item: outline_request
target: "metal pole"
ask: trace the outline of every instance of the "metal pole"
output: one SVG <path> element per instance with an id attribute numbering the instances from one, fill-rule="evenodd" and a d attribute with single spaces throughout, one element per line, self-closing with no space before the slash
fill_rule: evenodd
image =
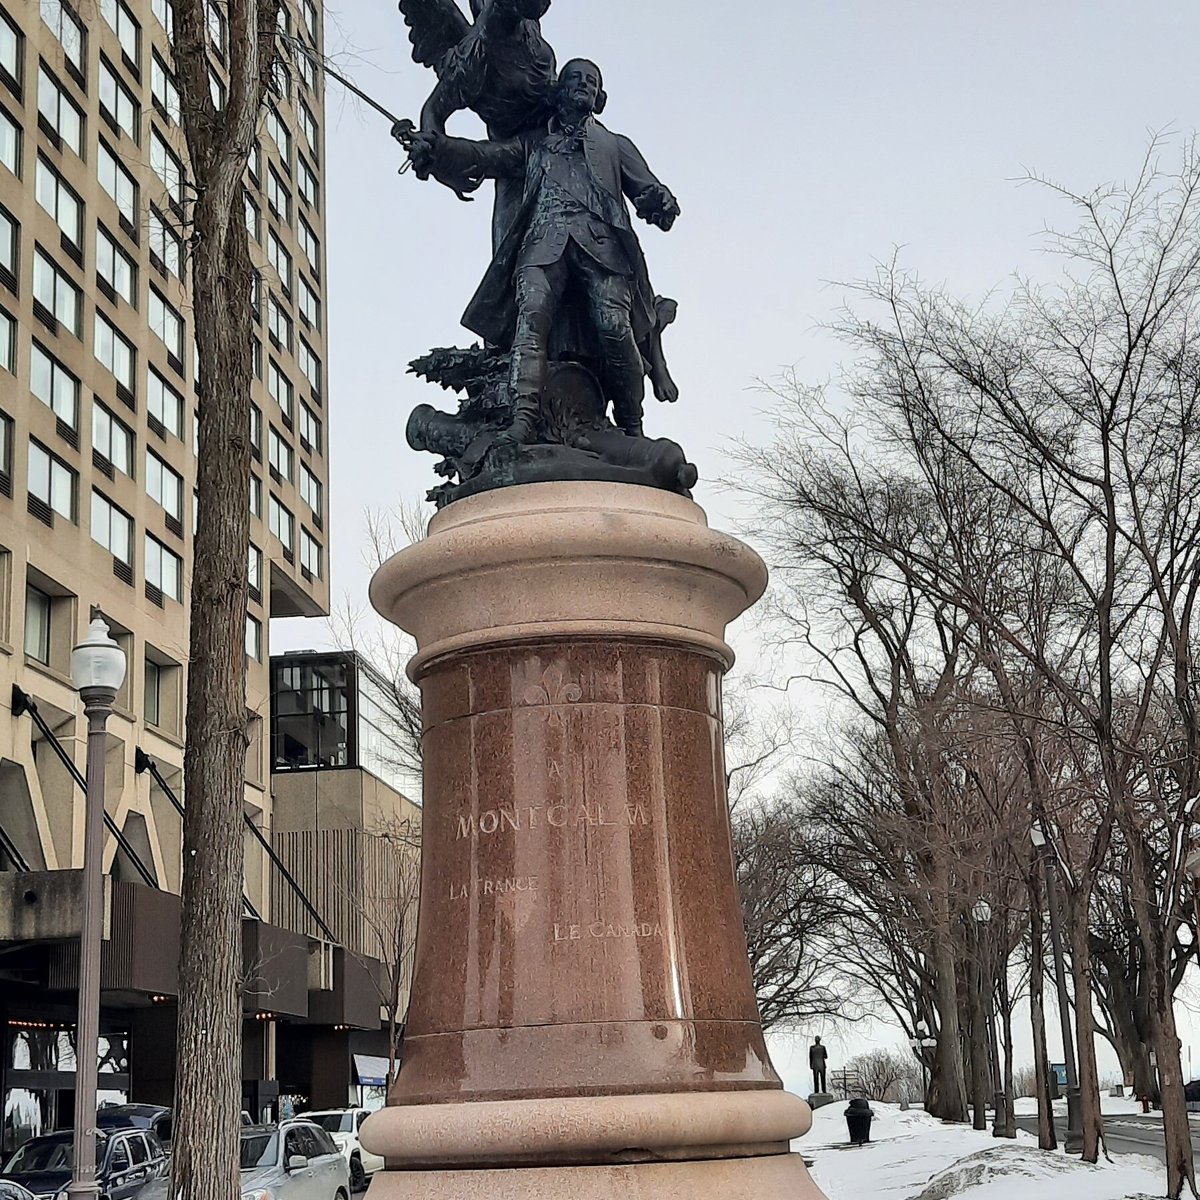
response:
<path id="1" fill-rule="evenodd" d="M 73 1134 L 73 1163 L 69 1197 L 95 1197 L 98 1193 L 96 1174 L 96 1111 L 98 1082 L 101 944 L 103 935 L 103 843 L 105 787 L 106 724 L 116 697 L 115 691 L 107 688 L 86 688 L 81 691 L 88 727 L 85 805 L 84 873 L 76 1043 L 76 1083 Z"/>
<path id="2" fill-rule="evenodd" d="M 1052 848 L 1047 844 L 1040 849 L 1047 889 L 1048 906 L 1063 1043 L 1067 1075 L 1068 1125 L 1064 1148 L 1067 1153 L 1081 1153 L 1083 1148 L 1081 1097 L 1068 997 L 1060 911 Z"/>

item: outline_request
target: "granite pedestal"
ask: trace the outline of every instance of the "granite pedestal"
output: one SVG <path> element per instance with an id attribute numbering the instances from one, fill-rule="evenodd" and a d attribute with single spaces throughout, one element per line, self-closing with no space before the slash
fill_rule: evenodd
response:
<path id="1" fill-rule="evenodd" d="M 381 567 L 370 592 L 377 611 L 417 639 L 410 674 L 421 687 L 424 722 L 424 818 L 421 910 L 403 1064 L 386 1109 L 368 1120 L 362 1139 L 389 1162 L 371 1185 L 371 1200 L 459 1197 L 594 1200 L 819 1200 L 820 1194 L 788 1144 L 811 1126 L 810 1108 L 785 1092 L 769 1061 L 754 998 L 734 878 L 725 782 L 720 684 L 732 661 L 725 626 L 756 602 L 766 586 L 766 568 L 748 546 L 709 529 L 701 509 L 681 496 L 628 485 L 576 482 L 518 486 L 458 501 L 434 517 L 428 536 Z"/>

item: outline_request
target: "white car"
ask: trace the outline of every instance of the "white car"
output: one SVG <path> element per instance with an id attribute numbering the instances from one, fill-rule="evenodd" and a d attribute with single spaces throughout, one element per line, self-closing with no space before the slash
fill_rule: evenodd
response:
<path id="1" fill-rule="evenodd" d="M 310 1122 L 298 1119 L 282 1122 L 277 1126 L 251 1126 L 242 1128 L 240 1142 L 241 1200 L 350 1200 L 350 1185 L 347 1165 L 338 1148 L 322 1128 Z"/>
<path id="2" fill-rule="evenodd" d="M 370 1176 L 385 1166 L 384 1157 L 374 1154 L 362 1147 L 359 1136 L 362 1125 L 370 1114 L 370 1110 L 359 1108 L 307 1112 L 296 1118 L 312 1122 L 322 1127 L 330 1136 L 341 1151 L 348 1165 L 352 1189 L 356 1192 L 363 1190 L 367 1185 Z"/>

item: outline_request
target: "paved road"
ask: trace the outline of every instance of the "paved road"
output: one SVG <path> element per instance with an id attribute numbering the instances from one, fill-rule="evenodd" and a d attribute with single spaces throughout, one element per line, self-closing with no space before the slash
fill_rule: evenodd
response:
<path id="1" fill-rule="evenodd" d="M 1159 1158 L 1165 1163 L 1166 1158 L 1161 1116 L 1112 1115 L 1104 1119 L 1105 1143 L 1110 1155 L 1137 1154 Z M 1018 1128 L 1036 1135 L 1038 1128 L 1036 1116 L 1019 1116 L 1016 1121 Z M 1056 1126 L 1060 1142 L 1065 1138 L 1066 1126 L 1065 1114 L 1056 1113 Z M 1193 1145 L 1200 1157 L 1200 1123 L 1192 1119 Z"/>

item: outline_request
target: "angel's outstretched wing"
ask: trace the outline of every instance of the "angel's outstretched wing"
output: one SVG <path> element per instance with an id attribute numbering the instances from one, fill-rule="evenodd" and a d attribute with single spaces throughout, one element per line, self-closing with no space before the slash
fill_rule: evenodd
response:
<path id="1" fill-rule="evenodd" d="M 399 9 L 410 31 L 414 60 L 428 67 L 436 67 L 446 53 L 457 46 L 470 32 L 471 26 L 455 0 L 399 0 Z"/>

